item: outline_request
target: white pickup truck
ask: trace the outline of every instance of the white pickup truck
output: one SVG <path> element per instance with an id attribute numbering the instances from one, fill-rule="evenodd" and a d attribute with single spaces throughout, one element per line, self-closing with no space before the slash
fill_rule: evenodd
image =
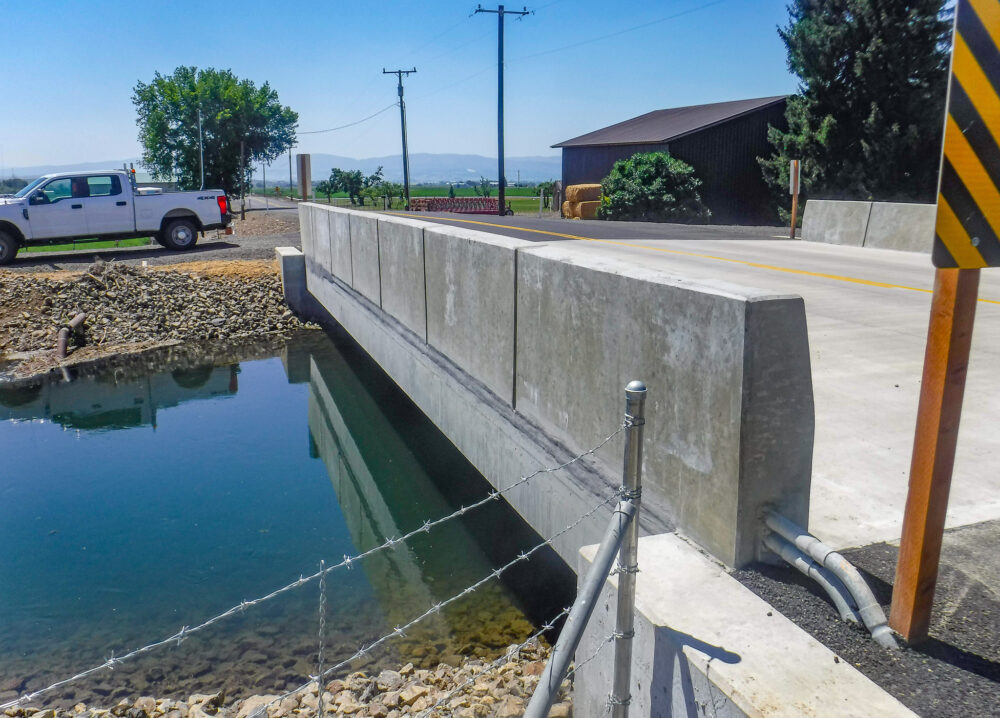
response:
<path id="1" fill-rule="evenodd" d="M 0 266 L 12 263 L 20 247 L 62 243 L 68 241 L 120 239 L 154 236 L 161 245 L 172 250 L 189 250 L 196 244 L 199 232 L 214 229 L 227 229 L 231 220 L 227 198 L 223 190 L 204 190 L 180 192 L 164 192 L 157 188 L 137 188 L 132 172 L 121 170 L 50 174 L 37 179 L 11 197 L 0 197 Z"/>

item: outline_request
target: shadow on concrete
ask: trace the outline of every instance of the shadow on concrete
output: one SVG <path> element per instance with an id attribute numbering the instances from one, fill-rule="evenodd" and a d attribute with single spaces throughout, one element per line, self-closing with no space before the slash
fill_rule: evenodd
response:
<path id="1" fill-rule="evenodd" d="M 36 257 L 36 253 L 20 253 L 10 268 L 40 266 L 47 266 L 54 270 L 60 269 L 57 265 L 77 264 L 90 265 L 99 258 L 106 261 L 116 259 L 138 259 L 159 258 L 166 255 L 181 254 L 158 246 L 136 247 L 110 249 L 99 249 L 91 251 L 84 249 L 54 253 L 45 252 Z M 200 244 L 182 253 L 188 255 L 195 255 L 201 252 L 230 248 L 239 248 L 238 244 L 225 241 L 213 241 Z"/>
<path id="2" fill-rule="evenodd" d="M 742 661 L 741 656 L 722 647 L 708 643 L 688 634 L 666 627 L 656 627 L 653 672 L 648 684 L 650 694 L 649 708 L 652 715 L 684 716 L 688 718 L 699 718 L 705 715 L 705 707 L 711 704 L 716 714 L 730 700 L 699 671 L 692 672 L 689 658 L 684 651 L 687 646 L 709 657 L 709 671 L 713 660 L 733 665 Z M 678 685 L 683 699 L 683 706 L 676 702 L 676 689 Z"/>

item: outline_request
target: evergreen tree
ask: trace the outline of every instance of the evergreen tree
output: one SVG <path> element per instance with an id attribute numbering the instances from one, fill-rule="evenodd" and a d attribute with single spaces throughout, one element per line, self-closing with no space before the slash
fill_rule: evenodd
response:
<path id="1" fill-rule="evenodd" d="M 789 24 L 778 31 L 787 48 L 789 69 L 800 78 L 799 92 L 789 98 L 786 111 L 787 132 L 771 126 L 768 137 L 776 152 L 769 158 L 760 160 L 765 178 L 787 203 L 789 159 L 801 159 L 802 190 L 814 197 L 858 199 L 934 201 L 940 157 L 951 33 L 950 2 L 939 0 L 791 0 Z"/>

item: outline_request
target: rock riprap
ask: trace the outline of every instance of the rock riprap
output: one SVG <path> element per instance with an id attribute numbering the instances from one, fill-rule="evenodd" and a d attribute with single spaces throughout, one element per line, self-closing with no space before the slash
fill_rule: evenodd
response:
<path id="1" fill-rule="evenodd" d="M 39 276 L 9 272 L 0 272 L 0 357 L 54 349 L 59 328 L 81 311 L 88 316 L 75 345 L 89 347 L 106 347 L 162 341 L 194 341 L 240 339 L 267 334 L 290 333 L 311 325 L 300 321 L 284 302 L 280 279 L 271 266 L 267 271 L 221 272 L 187 272 L 181 267 L 174 271 L 112 263 L 97 262 L 84 271 L 63 277 Z"/>
<path id="2" fill-rule="evenodd" d="M 504 662 L 488 662 L 478 658 L 465 659 L 458 667 L 442 663 L 432 669 L 419 669 L 408 663 L 397 670 L 385 670 L 372 674 L 361 670 L 327 683 L 323 694 L 324 714 L 359 718 L 399 718 L 427 712 L 431 715 L 464 718 L 514 718 L 522 715 L 536 687 L 549 653 L 548 647 L 539 641 L 533 641 L 518 651 L 511 645 Z M 159 699 L 150 696 L 122 699 L 115 705 L 100 708 L 79 702 L 70 709 L 57 710 L 26 706 L 9 708 L 4 712 L 8 718 L 294 718 L 315 718 L 318 712 L 319 698 L 317 683 L 313 682 L 305 689 L 293 695 L 260 694 L 229 702 L 224 693 L 193 694 L 187 700 Z M 550 718 L 572 718 L 569 680 L 561 685 L 557 702 L 550 713 Z"/>

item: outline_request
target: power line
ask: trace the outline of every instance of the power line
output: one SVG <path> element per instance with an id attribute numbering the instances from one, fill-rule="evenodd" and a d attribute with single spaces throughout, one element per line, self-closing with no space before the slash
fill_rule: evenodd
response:
<path id="1" fill-rule="evenodd" d="M 298 132 L 299 135 L 317 134 L 330 132 L 345 129 L 365 122 L 385 112 L 394 107 L 398 106 L 397 102 L 393 103 L 362 119 L 343 125 L 331 128 L 320 130 Z"/>
<path id="2" fill-rule="evenodd" d="M 514 61 L 526 60 L 570 49 L 602 40 L 607 39 L 665 22 L 674 19 L 706 9 L 712 6 L 726 2 L 726 0 L 713 0 L 698 6 L 644 23 L 603 35 L 583 40 L 563 46 L 541 51 L 518 58 Z"/>

